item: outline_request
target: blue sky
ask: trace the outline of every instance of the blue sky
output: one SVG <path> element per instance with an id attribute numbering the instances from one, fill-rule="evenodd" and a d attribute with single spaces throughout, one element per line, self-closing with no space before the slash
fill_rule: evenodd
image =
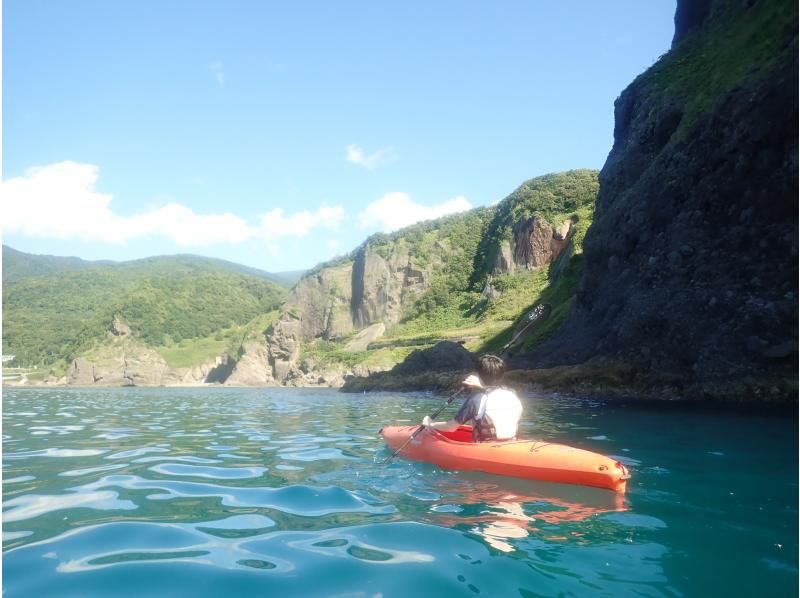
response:
<path id="1" fill-rule="evenodd" d="M 370 233 L 391 229 L 425 218 L 496 202 L 530 177 L 573 168 L 601 168 L 612 144 L 614 98 L 670 47 L 675 0 L 533 1 L 274 2 L 250 0 L 102 0 L 3 0 L 3 242 L 21 250 L 94 259 L 130 259 L 158 254 L 193 253 L 223 258 L 272 271 L 302 269 L 352 249 Z"/>

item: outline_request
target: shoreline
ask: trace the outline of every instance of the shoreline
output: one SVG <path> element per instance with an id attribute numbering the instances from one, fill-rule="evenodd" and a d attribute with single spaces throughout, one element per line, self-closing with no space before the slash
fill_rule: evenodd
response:
<path id="1" fill-rule="evenodd" d="M 791 409 L 797 415 L 798 399 L 797 393 L 786 380 L 773 380 L 771 386 L 746 379 L 719 386 L 676 387 L 674 379 L 669 383 L 655 384 L 651 378 L 647 384 L 610 384 L 606 376 L 600 379 L 589 376 L 570 379 L 569 383 L 562 378 L 560 384 L 553 384 L 554 377 L 561 378 L 565 367 L 574 373 L 575 366 L 560 366 L 543 370 L 512 370 L 507 373 L 507 384 L 519 392 L 529 394 L 556 395 L 579 400 L 599 400 L 621 406 L 668 405 L 703 405 L 772 407 L 782 410 Z M 275 389 L 287 388 L 328 389 L 349 394 L 375 392 L 408 394 L 426 392 L 446 394 L 458 389 L 457 381 L 465 372 L 427 372 L 417 376 L 404 376 L 402 380 L 389 378 L 378 383 L 370 378 L 351 378 L 341 386 L 317 384 L 299 385 L 261 384 L 253 385 L 214 383 L 188 383 L 157 385 L 85 385 L 34 383 L 9 383 L 3 380 L 2 389 L 22 388 L 27 389 L 97 389 L 146 388 L 179 389 L 184 388 L 201 389 L 205 388 L 220 389 L 230 388 Z"/>

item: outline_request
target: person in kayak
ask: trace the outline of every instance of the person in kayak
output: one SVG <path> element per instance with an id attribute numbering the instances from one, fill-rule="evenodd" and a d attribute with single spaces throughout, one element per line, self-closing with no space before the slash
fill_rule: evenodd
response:
<path id="1" fill-rule="evenodd" d="M 422 422 L 425 426 L 446 432 L 455 430 L 461 425 L 471 421 L 473 426 L 473 440 L 479 442 L 515 439 L 522 412 L 522 405 L 515 393 L 500 385 L 505 371 L 505 363 L 499 357 L 487 354 L 480 357 L 478 361 L 478 376 L 470 375 L 461 384 L 472 394 L 452 419 L 446 422 L 432 422 L 427 415 Z"/>

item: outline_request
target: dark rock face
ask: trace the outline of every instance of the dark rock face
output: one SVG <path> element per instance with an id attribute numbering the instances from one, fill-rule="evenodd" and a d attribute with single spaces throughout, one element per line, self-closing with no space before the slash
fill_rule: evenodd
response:
<path id="1" fill-rule="evenodd" d="M 673 46 L 685 37 L 688 33 L 701 27 L 708 16 L 712 4 L 712 0 L 691 0 L 678 2 L 674 19 L 675 25 L 675 31 L 672 43 Z"/>
<path id="2" fill-rule="evenodd" d="M 236 365 L 236 361 L 232 359 L 225 353 L 219 361 L 221 362 L 209 371 L 205 379 L 205 383 L 222 383 L 226 381 L 233 371 Z"/>
<path id="3" fill-rule="evenodd" d="M 394 374 L 407 375 L 418 374 L 423 372 L 466 371 L 475 367 L 475 357 L 461 345 L 450 341 L 443 341 L 427 349 L 414 351 L 402 362 L 395 366 L 390 372 Z"/>
<path id="4" fill-rule="evenodd" d="M 377 321 L 386 313 L 389 300 L 389 283 L 391 275 L 389 264 L 379 256 L 364 246 L 357 254 L 353 264 L 352 287 L 352 300 L 353 324 L 358 330 Z"/>
<path id="5" fill-rule="evenodd" d="M 560 334 L 530 354 L 517 357 L 511 366 L 526 367 L 581 363 L 595 356 L 624 357 L 646 370 L 679 374 L 690 394 L 723 394 L 740 380 L 760 380 L 769 387 L 776 378 L 797 377 L 798 285 L 798 82 L 796 5 L 793 30 L 783 32 L 778 53 L 726 88 L 698 113 L 692 95 L 670 94 L 668 84 L 654 77 L 640 76 L 616 101 L 615 143 L 601 174 L 595 217 L 584 241 L 584 268 L 574 308 Z M 725 26 L 712 19 L 725 8 L 727 18 L 747 19 L 749 7 L 789 6 L 781 1 L 756 3 L 696 2 L 688 0 L 678 2 L 676 40 L 686 33 L 700 37 L 716 26 L 715 36 Z"/>
<path id="6" fill-rule="evenodd" d="M 421 389 L 443 390 L 458 387 L 463 374 L 475 369 L 476 364 L 475 357 L 460 344 L 448 341 L 443 341 L 427 349 L 414 351 L 403 361 L 388 371 L 372 373 L 365 377 L 351 376 L 347 377 L 341 390 L 345 392 L 355 392 L 379 390 L 396 390 L 405 391 Z"/>

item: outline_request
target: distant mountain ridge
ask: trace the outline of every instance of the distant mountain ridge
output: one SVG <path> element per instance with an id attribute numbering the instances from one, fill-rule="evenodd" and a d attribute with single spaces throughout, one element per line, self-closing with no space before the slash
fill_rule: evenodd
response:
<path id="1" fill-rule="evenodd" d="M 81 258 L 38 254 L 31 254 L 16 250 L 7 245 L 3 245 L 2 276 L 3 283 L 12 282 L 24 278 L 36 276 L 45 276 L 63 272 L 79 270 L 96 265 L 113 263 L 109 261 L 88 261 Z"/>
<path id="2" fill-rule="evenodd" d="M 44 276 L 64 272 L 74 271 L 101 266 L 132 268 L 143 266 L 155 268 L 170 268 L 174 266 L 189 267 L 215 267 L 225 271 L 237 272 L 266 279 L 289 288 L 295 284 L 305 271 L 270 272 L 221 259 L 187 254 L 164 255 L 123 261 L 101 260 L 86 260 L 76 257 L 26 253 L 3 244 L 3 270 L 2 279 L 4 283 L 36 276 Z"/>
<path id="3" fill-rule="evenodd" d="M 155 257 L 125 262 L 91 262 L 74 258 L 31 255 L 3 246 L 3 353 L 16 355 L 16 362 L 27 365 L 46 365 L 61 361 L 68 362 L 82 352 L 104 341 L 110 332 L 114 321 L 119 320 L 129 327 L 132 335 L 149 346 L 168 346 L 185 340 L 212 336 L 232 327 L 241 326 L 274 310 L 281 305 L 288 291 L 288 284 L 275 282 L 272 275 L 259 270 L 220 260 L 187 255 Z"/>

